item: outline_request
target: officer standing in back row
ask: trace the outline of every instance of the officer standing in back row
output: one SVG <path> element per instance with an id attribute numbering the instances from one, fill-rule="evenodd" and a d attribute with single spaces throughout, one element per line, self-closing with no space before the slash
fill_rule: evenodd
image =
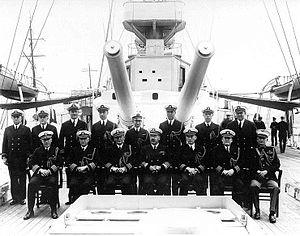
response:
<path id="1" fill-rule="evenodd" d="M 79 145 L 79 143 L 76 137 L 76 134 L 78 130 L 87 130 L 87 124 L 83 121 L 81 121 L 78 117 L 80 108 L 78 104 L 72 103 L 67 109 L 69 113 L 70 117 L 70 119 L 62 124 L 59 136 L 59 147 L 62 151 L 64 159 L 65 162 L 68 157 L 71 149 L 74 147 Z M 69 201 L 65 204 L 69 205 L 71 202 L 72 195 L 71 197 L 69 193 Z M 67 185 L 69 185 L 69 173 L 67 173 Z"/>
<path id="2" fill-rule="evenodd" d="M 159 129 L 163 131 L 162 132 L 160 141 L 161 143 L 162 144 L 167 146 L 170 157 L 170 162 L 172 166 L 173 163 L 178 153 L 179 149 L 179 148 L 185 141 L 185 137 L 183 133 L 184 127 L 185 129 L 184 124 L 176 119 L 175 118 L 177 107 L 173 105 L 169 105 L 165 107 L 165 108 L 167 115 L 167 120 L 161 123 L 160 122 Z M 180 173 L 174 170 L 173 169 L 172 178 L 172 195 L 178 195 L 179 181 L 180 177 Z"/>
<path id="3" fill-rule="evenodd" d="M 17 109 L 12 112 L 11 117 L 13 121 L 13 125 L 6 128 L 4 132 L 2 147 L 2 157 L 5 163 L 8 167 L 10 179 L 11 187 L 12 202 L 10 202 L 10 205 L 20 204 L 23 205 L 25 204 L 26 192 L 26 175 L 27 159 L 31 152 L 31 135 L 30 128 L 22 124 L 22 120 L 24 115 L 23 111 Z"/>

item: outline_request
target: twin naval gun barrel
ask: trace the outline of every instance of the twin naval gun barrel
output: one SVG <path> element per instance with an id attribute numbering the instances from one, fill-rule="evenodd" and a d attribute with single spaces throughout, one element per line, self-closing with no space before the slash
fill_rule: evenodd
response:
<path id="1" fill-rule="evenodd" d="M 196 49 L 194 59 L 186 81 L 180 93 L 177 112 L 176 115 L 177 119 L 182 122 L 186 122 L 189 118 L 190 114 L 197 99 L 204 77 L 210 60 L 214 53 L 214 49 L 213 45 L 209 42 L 202 42 L 198 44 Z"/>
<path id="2" fill-rule="evenodd" d="M 125 63 L 123 62 L 122 47 L 117 41 L 112 40 L 105 44 L 104 49 L 104 53 L 107 58 L 110 71 L 117 101 L 119 105 L 121 113 L 121 122 L 127 126 L 131 125 L 131 117 L 135 111 L 135 106 L 133 98 L 133 94 L 131 88 L 128 76 L 125 67 Z"/>

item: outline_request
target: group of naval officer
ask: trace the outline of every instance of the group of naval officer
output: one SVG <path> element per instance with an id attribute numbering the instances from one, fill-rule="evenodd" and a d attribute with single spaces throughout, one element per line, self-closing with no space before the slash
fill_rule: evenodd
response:
<path id="1" fill-rule="evenodd" d="M 206 195 L 209 183 L 210 195 L 223 195 L 225 186 L 232 185 L 232 198 L 243 207 L 249 207 L 252 201 L 256 210 L 254 216 L 255 220 L 260 218 L 259 200 L 259 190 L 262 185 L 266 185 L 272 189 L 269 219 L 272 224 L 276 222 L 275 209 L 279 191 L 277 180 L 275 173 L 281 166 L 274 147 L 266 145 L 269 134 L 266 130 L 256 130 L 255 124 L 245 118 L 246 110 L 239 106 L 234 110 L 236 119 L 228 123 L 225 129 L 212 122 L 214 111 L 208 107 L 203 110 L 204 122 L 193 127 L 185 127 L 183 123 L 176 119 L 176 106 L 171 105 L 165 106 L 167 119 L 158 126 L 147 130 L 142 127 L 142 116 L 139 112 L 132 117 L 133 126 L 127 131 L 107 119 L 109 107 L 103 104 L 98 109 L 100 120 L 92 126 L 91 132 L 87 130 L 87 124 L 79 118 L 79 106 L 73 102 L 68 109 L 70 119 L 62 124 L 59 137 L 55 126 L 48 124 L 48 113 L 42 110 L 38 114 L 39 124 L 31 130 L 22 124 L 23 110 L 14 110 L 11 115 L 14 124 L 5 129 L 2 150 L 4 154 L 3 159 L 8 166 L 11 182 L 12 204 L 25 204 L 26 188 L 26 169 L 28 165 L 33 173 L 28 185 L 27 201 L 28 209 L 24 221 L 34 216 L 33 210 L 35 199 L 35 194 L 42 183 L 48 185 L 46 196 L 50 205 L 52 218 L 59 218 L 56 209 L 58 194 L 57 180 L 59 168 L 66 167 L 67 179 L 67 185 L 69 189 L 69 201 L 65 204 L 71 204 L 80 196 L 89 192 L 97 187 L 98 194 L 114 194 L 116 188 L 120 188 L 123 194 L 172 195 L 187 195 L 189 190 L 194 190 L 197 195 Z"/>

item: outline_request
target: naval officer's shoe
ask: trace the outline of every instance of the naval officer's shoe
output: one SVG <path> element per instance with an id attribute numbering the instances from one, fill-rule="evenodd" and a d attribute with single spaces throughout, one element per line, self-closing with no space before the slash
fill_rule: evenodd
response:
<path id="1" fill-rule="evenodd" d="M 28 210 L 24 217 L 22 218 L 25 220 L 27 220 L 33 217 L 34 215 L 34 211 L 32 210 Z"/>
<path id="2" fill-rule="evenodd" d="M 270 224 L 271 223 L 276 223 L 276 219 L 275 212 L 270 212 L 269 217 Z"/>
<path id="3" fill-rule="evenodd" d="M 258 211 L 260 210 L 256 211 L 254 215 L 254 219 L 259 220 L 260 218 L 260 211 Z"/>
<path id="4" fill-rule="evenodd" d="M 57 219 L 58 217 L 57 211 L 55 210 L 51 210 L 51 216 L 53 219 Z"/>

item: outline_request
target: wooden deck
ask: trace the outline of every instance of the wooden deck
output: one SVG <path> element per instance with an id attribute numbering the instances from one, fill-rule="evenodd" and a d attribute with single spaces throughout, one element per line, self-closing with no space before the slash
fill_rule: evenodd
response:
<path id="1" fill-rule="evenodd" d="M 292 149 L 288 148 L 285 154 L 278 154 L 281 161 L 281 168 L 283 171 L 280 199 L 280 214 L 276 224 L 271 224 L 268 220 L 269 202 L 261 202 L 261 220 L 256 221 L 263 229 L 266 235 L 300 235 L 300 202 L 284 192 L 285 183 L 289 183 L 300 182 L 300 151 L 296 149 Z M 50 207 L 42 204 L 38 210 L 35 206 L 35 217 L 26 221 L 22 220 L 27 210 L 26 204 L 23 206 L 19 205 L 11 206 L 7 203 L 0 207 L 0 235 L 19 235 L 17 236 L 26 235 L 46 235 L 49 228 L 54 221 L 50 216 Z M 67 200 L 67 190 L 65 187 L 60 190 L 60 198 L 61 206 L 58 210 L 58 214 L 61 215 L 68 207 L 64 204 Z"/>

